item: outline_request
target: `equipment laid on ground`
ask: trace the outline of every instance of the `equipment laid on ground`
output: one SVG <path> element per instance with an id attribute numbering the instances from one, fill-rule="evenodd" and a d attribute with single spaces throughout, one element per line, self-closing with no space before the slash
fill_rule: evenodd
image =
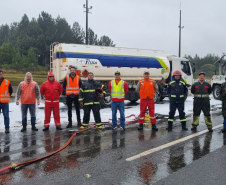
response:
<path id="1" fill-rule="evenodd" d="M 121 78 L 127 82 L 129 86 L 129 91 L 125 97 L 125 99 L 134 102 L 139 99 L 139 95 L 135 90 L 139 79 L 143 78 L 143 74 L 144 70 L 149 70 L 150 74 L 150 78 L 154 79 L 158 83 L 159 89 L 155 96 L 155 102 L 163 99 L 168 96 L 167 91 L 168 84 L 172 78 L 172 71 L 178 70 L 182 71 L 182 78 L 186 80 L 188 84 L 193 84 L 193 75 L 190 63 L 188 59 L 179 57 L 172 55 L 167 55 L 162 51 L 158 50 L 138 49 L 134 49 L 118 47 L 95 46 L 87 45 L 69 44 L 59 43 L 55 43 L 50 46 L 50 68 L 57 80 L 61 82 L 69 72 L 68 68 L 71 66 L 76 66 L 77 70 L 76 74 L 80 76 L 83 81 L 87 79 L 88 73 L 91 72 L 95 75 L 94 79 L 107 86 L 108 82 L 114 78 L 115 71 L 120 71 L 121 75 Z M 108 90 L 103 99 L 103 104 L 110 105 L 111 101 L 111 95 Z M 65 101 L 65 97 L 61 96 L 61 101 Z"/>
<path id="2" fill-rule="evenodd" d="M 222 56 L 222 57 L 213 64 L 217 64 L 218 62 L 219 68 L 219 75 L 214 75 L 211 79 L 211 85 L 213 92 L 213 96 L 216 100 L 220 100 L 221 98 L 220 94 L 221 84 L 225 82 L 226 81 L 226 77 L 225 70 L 226 60 L 224 58 L 226 55 L 224 52 Z"/>

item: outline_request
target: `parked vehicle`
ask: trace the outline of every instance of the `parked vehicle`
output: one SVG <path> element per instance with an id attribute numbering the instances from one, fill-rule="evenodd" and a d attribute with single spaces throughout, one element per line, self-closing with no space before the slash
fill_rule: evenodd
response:
<path id="1" fill-rule="evenodd" d="M 50 45 L 50 67 L 55 76 L 56 80 L 62 82 L 66 75 L 68 74 L 70 65 L 77 66 L 77 73 L 83 81 L 87 79 L 87 72 L 93 72 L 96 80 L 107 86 L 108 82 L 114 78 L 115 71 L 121 71 L 121 78 L 127 82 L 129 86 L 129 91 L 125 98 L 126 100 L 130 100 L 132 102 L 139 100 L 139 94 L 135 90 L 137 84 L 139 79 L 143 78 L 143 72 L 148 69 L 150 72 L 150 77 L 156 80 L 160 89 L 155 96 L 155 101 L 158 102 L 168 96 L 167 93 L 168 84 L 171 80 L 173 71 L 178 70 L 182 71 L 182 77 L 191 85 L 193 81 L 193 75 L 190 63 L 188 59 L 178 57 L 174 55 L 167 55 L 162 51 L 158 50 L 140 49 L 116 47 L 96 46 L 87 45 L 69 44 L 59 43 Z M 111 103 L 111 99 L 110 92 L 107 92 L 103 100 L 103 104 L 108 105 Z M 65 101 L 63 95 L 60 101 Z"/>

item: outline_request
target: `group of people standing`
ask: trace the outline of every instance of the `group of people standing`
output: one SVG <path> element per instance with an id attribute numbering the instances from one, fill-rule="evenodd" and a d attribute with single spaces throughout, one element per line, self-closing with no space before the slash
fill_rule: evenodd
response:
<path id="1" fill-rule="evenodd" d="M 36 121 L 36 113 L 37 109 L 36 105 L 40 105 L 41 95 L 45 98 L 45 114 L 44 127 L 43 131 L 49 131 L 51 114 L 52 110 L 55 124 L 57 130 L 62 130 L 60 119 L 59 98 L 62 93 L 66 96 L 66 102 L 68 109 L 68 123 L 66 128 L 72 128 L 72 105 L 74 104 L 76 110 L 77 124 L 82 130 L 89 126 L 90 116 L 91 109 L 92 110 L 97 128 L 102 130 L 102 125 L 100 113 L 100 102 L 106 91 L 106 87 L 102 84 L 94 80 L 94 74 L 91 72 L 88 73 L 88 80 L 82 83 L 80 76 L 75 74 L 77 68 L 72 66 L 70 69 L 70 74 L 66 76 L 63 82 L 63 86 L 55 80 L 53 73 L 49 72 L 48 74 L 47 81 L 42 84 L 40 90 L 37 83 L 34 81 L 30 72 L 26 73 L 24 81 L 19 84 L 16 95 L 16 103 L 17 105 L 21 104 L 22 120 L 22 126 L 21 133 L 27 130 L 27 114 L 28 108 L 31 116 L 31 128 L 34 132 L 39 130 L 35 127 Z M 172 80 L 169 84 L 168 91 L 170 103 L 170 106 L 167 131 L 172 131 L 175 112 L 178 109 L 182 130 L 188 130 L 186 126 L 186 120 L 184 107 L 187 94 L 187 89 L 188 85 L 185 80 L 182 79 L 182 73 L 177 69 L 173 74 Z M 143 72 L 144 78 L 139 80 L 136 89 L 140 96 L 140 113 L 138 119 L 139 125 L 137 130 L 143 130 L 143 126 L 145 119 L 145 114 L 148 107 L 153 132 L 159 130 L 156 126 L 155 107 L 154 97 L 156 92 L 158 90 L 158 86 L 154 79 L 150 78 L 149 70 Z M 210 84 L 205 81 L 205 73 L 201 72 L 198 81 L 193 84 L 191 88 L 191 93 L 194 94 L 193 121 L 191 130 L 196 131 L 199 124 L 199 118 L 201 111 L 203 111 L 206 125 L 209 131 L 212 132 L 212 123 L 210 113 L 210 106 L 209 95 L 212 91 Z M 108 87 L 111 94 L 112 124 L 112 130 L 117 129 L 117 109 L 120 113 L 120 129 L 125 130 L 125 121 L 124 104 L 125 96 L 129 90 L 127 83 L 121 79 L 121 73 L 117 70 L 115 73 L 115 79 L 109 82 Z M 4 118 L 5 129 L 5 133 L 9 133 L 9 103 L 13 90 L 9 80 L 3 77 L 3 71 L 0 69 L 0 111 L 2 110 Z M 80 104 L 83 105 L 84 114 L 83 121 L 81 123 L 80 112 Z M 226 84 L 221 86 L 225 87 L 225 91 L 221 90 L 222 100 L 226 99 Z M 226 117 L 224 116 L 224 127 L 221 132 L 226 132 Z M 226 109 L 223 109 L 223 116 L 226 115 Z M 226 105 L 224 101 L 222 105 Z"/>

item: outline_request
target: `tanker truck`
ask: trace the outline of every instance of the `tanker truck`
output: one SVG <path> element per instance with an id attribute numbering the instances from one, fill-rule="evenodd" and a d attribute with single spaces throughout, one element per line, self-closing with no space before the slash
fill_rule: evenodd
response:
<path id="1" fill-rule="evenodd" d="M 50 46 L 50 69 L 55 76 L 56 80 L 62 83 L 66 75 L 69 74 L 69 69 L 72 65 L 77 67 L 76 73 L 80 76 L 82 81 L 87 81 L 88 72 L 93 72 L 95 80 L 99 81 L 107 87 L 109 82 L 114 79 L 114 74 L 117 70 L 121 72 L 121 78 L 128 83 L 129 88 L 129 92 L 126 94 L 125 99 L 135 103 L 139 99 L 139 95 L 135 90 L 139 79 L 143 78 L 143 74 L 144 70 L 150 70 L 150 78 L 153 78 L 157 83 L 159 87 L 159 91 L 155 95 L 155 102 L 159 102 L 169 95 L 167 93 L 168 84 L 171 80 L 173 71 L 178 70 L 182 71 L 182 78 L 186 80 L 188 84 L 193 84 L 193 75 L 190 63 L 188 59 L 178 57 L 174 55 L 166 55 L 162 50 L 155 50 L 130 48 L 98 46 L 88 45 L 71 44 L 59 43 L 55 43 Z M 105 95 L 101 101 L 102 108 L 111 104 L 111 95 L 108 89 Z M 60 98 L 60 102 L 66 102 L 66 97 L 62 95 Z"/>

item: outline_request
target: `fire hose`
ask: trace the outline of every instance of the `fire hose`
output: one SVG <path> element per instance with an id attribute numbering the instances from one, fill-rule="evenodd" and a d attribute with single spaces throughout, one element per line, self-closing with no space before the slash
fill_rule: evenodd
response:
<path id="1" fill-rule="evenodd" d="M 0 173 L 4 172 L 4 171 L 17 168 L 17 167 L 33 163 L 38 161 L 49 157 L 59 152 L 64 149 L 69 145 L 72 140 L 76 135 L 85 131 L 92 128 L 92 127 L 96 125 L 94 124 L 93 124 L 88 127 L 84 129 L 74 133 L 69 139 L 65 145 L 59 149 L 47 155 L 40 158 L 24 162 L 17 164 L 13 164 L 10 166 L 0 169 Z"/>
<path id="2" fill-rule="evenodd" d="M 88 127 L 84 129 L 74 133 L 69 139 L 65 145 L 59 149 L 47 155 L 40 158 L 28 161 L 23 162 L 18 164 L 10 164 L 12 165 L 1 169 L 0 168 L 0 173 L 2 173 L 3 172 L 11 169 L 12 170 L 17 168 L 18 167 L 33 163 L 38 161 L 49 157 L 59 152 L 67 147 L 75 136 L 78 134 L 90 129 L 96 125 L 94 123 Z M 135 115 L 133 114 L 129 115 L 131 116 L 124 117 L 127 118 L 134 117 L 134 120 L 124 122 L 126 123 L 124 124 L 129 124 L 136 123 L 137 121 L 137 119 Z M 102 122 L 102 124 L 107 125 L 111 125 L 111 120 L 113 119 L 108 119 L 110 120 L 106 122 Z M 120 121 L 120 118 L 117 120 Z"/>

